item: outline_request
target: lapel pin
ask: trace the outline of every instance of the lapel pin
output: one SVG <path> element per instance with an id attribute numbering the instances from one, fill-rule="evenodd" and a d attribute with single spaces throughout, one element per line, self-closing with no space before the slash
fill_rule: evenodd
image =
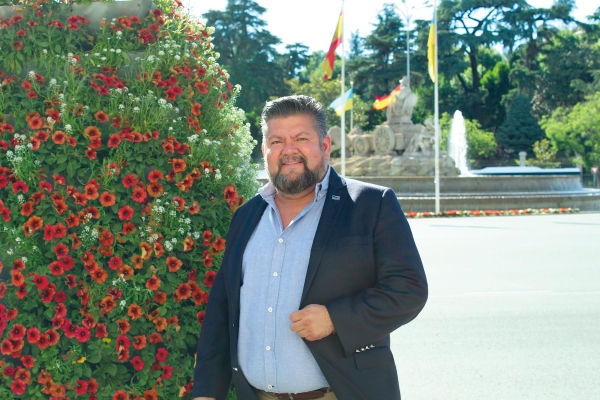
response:
<path id="1" fill-rule="evenodd" d="M 340 196 L 334 195 L 332 195 L 332 200 L 340 200 Z"/>

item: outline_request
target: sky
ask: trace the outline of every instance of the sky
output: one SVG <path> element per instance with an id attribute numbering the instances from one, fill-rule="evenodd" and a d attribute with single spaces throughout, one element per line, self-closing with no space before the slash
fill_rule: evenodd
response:
<path id="1" fill-rule="evenodd" d="M 308 46 L 310 52 L 321 50 L 328 51 L 341 8 L 342 0 L 254 0 L 267 10 L 261 17 L 268 23 L 267 30 L 281 39 L 283 43 L 277 50 L 283 51 L 285 45 L 299 42 Z M 377 21 L 376 16 L 381 9 L 384 3 L 396 4 L 400 11 L 405 11 L 404 4 L 397 0 L 345 0 L 344 12 L 345 16 L 344 23 L 346 51 L 348 51 L 350 33 L 358 30 L 361 36 L 365 36 L 373 30 L 373 24 Z M 228 0 L 183 0 L 193 14 L 199 16 L 209 10 L 224 10 Z M 406 0 L 409 7 L 408 14 L 412 16 L 412 20 L 418 19 L 427 20 L 432 19 L 432 8 L 421 7 L 424 1 Z M 598 6 L 597 0 L 576 0 L 576 9 L 572 15 L 579 20 L 585 21 L 585 17 L 594 13 Z M 549 7 L 553 4 L 553 0 L 529 0 L 529 4 L 535 7 Z"/>

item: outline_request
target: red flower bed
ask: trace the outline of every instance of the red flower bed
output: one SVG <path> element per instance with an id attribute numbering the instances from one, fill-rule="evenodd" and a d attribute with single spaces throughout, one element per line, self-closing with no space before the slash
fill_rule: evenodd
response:
<path id="1" fill-rule="evenodd" d="M 208 296 L 226 245 L 224 237 L 233 211 L 256 189 L 250 154 L 253 144 L 242 112 L 233 106 L 239 89 L 228 82 L 228 75 L 217 63 L 208 28 L 179 14 L 177 6 L 158 0 L 157 8 L 144 17 L 126 16 L 101 23 L 102 27 L 95 37 L 87 33 L 88 18 L 67 14 L 68 10 L 55 2 L 24 5 L 17 15 L 0 20 L 0 37 L 5 63 L 0 73 L 0 272 L 0 398 L 44 398 L 129 399 L 189 398 L 196 346 Z"/>

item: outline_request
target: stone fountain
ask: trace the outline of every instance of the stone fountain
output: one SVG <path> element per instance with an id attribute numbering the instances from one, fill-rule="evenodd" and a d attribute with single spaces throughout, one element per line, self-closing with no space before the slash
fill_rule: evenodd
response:
<path id="1" fill-rule="evenodd" d="M 498 167 L 469 172 L 466 160 L 466 140 L 463 120 L 461 133 L 460 128 L 462 114 L 456 113 L 454 121 L 457 125 L 453 130 L 460 135 L 451 138 L 451 155 L 442 151 L 440 155 L 440 167 L 441 211 L 448 210 L 554 208 L 570 207 L 582 210 L 600 210 L 600 190 L 584 188 L 581 181 L 581 172 L 576 168 L 546 169 L 531 167 Z M 406 76 L 401 82 L 401 91 L 386 111 L 386 122 L 378 126 L 371 132 L 363 132 L 355 127 L 346 137 L 346 154 L 352 154 L 346 160 L 346 175 L 359 180 L 392 188 L 396 193 L 405 212 L 435 211 L 434 184 L 434 123 L 429 119 L 422 124 L 414 124 L 411 118 L 419 96 L 411 92 Z M 327 132 L 332 138 L 332 150 L 340 150 L 341 129 L 335 125 Z M 337 171 L 341 170 L 341 159 L 331 159 L 330 163 Z"/>

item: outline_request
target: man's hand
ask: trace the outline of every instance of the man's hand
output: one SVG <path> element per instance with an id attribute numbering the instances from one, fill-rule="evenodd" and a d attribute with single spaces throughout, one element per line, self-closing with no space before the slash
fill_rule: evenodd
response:
<path id="1" fill-rule="evenodd" d="M 319 340 L 330 335 L 330 334 L 334 332 L 334 327 L 326 307 L 322 305 L 311 304 L 306 306 L 304 309 L 294 312 L 290 316 L 291 321 L 293 322 L 290 327 L 292 331 L 297 332 L 299 336 L 307 340 L 312 341 Z"/>

